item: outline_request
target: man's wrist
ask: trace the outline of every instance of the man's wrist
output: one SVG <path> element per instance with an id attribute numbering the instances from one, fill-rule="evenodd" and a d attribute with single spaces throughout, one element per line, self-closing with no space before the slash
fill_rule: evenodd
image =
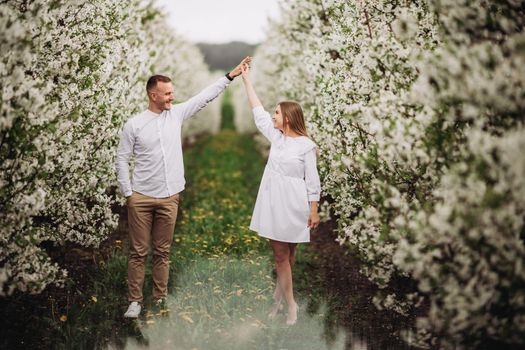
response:
<path id="1" fill-rule="evenodd" d="M 232 80 L 236 77 L 234 75 L 233 77 L 229 74 L 231 73 L 226 73 L 225 77 L 226 75 L 226 79 L 227 77 L 230 81 L 234 81 Z"/>

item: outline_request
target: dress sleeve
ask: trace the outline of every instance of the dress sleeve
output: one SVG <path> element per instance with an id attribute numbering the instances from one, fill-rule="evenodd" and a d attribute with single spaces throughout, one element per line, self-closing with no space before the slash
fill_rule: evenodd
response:
<path id="1" fill-rule="evenodd" d="M 252 109 L 255 124 L 259 131 L 271 142 L 272 142 L 282 134 L 278 129 L 274 128 L 272 120 L 270 115 L 262 106 L 258 106 Z"/>
<path id="2" fill-rule="evenodd" d="M 315 201 L 319 201 L 320 197 L 321 188 L 320 184 L 320 180 L 317 168 L 317 158 L 316 154 L 317 146 L 311 148 L 304 154 L 305 170 L 305 179 L 307 191 L 308 199 L 309 202 Z"/>

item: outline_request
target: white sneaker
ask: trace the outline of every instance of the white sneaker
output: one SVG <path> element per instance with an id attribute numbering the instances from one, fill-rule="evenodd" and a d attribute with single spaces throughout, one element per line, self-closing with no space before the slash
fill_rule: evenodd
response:
<path id="1" fill-rule="evenodd" d="M 141 309 L 141 305 L 137 302 L 131 302 L 125 314 L 124 313 L 124 317 L 129 318 L 136 318 L 139 316 Z"/>

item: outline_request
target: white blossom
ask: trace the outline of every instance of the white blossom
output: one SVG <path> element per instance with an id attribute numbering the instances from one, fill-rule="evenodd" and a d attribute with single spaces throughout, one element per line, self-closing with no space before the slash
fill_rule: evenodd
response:
<path id="1" fill-rule="evenodd" d="M 376 305 L 405 313 L 425 299 L 431 304 L 428 314 L 418 319 L 416 332 L 406 332 L 410 342 L 428 348 L 456 348 L 467 345 L 471 347 L 488 340 L 519 344 L 525 339 L 523 282 L 525 195 L 525 160 L 523 156 L 525 96 L 525 65 L 523 52 L 525 15 L 519 1 L 454 1 L 450 0 L 403 2 L 391 1 L 293 0 L 281 2 L 283 14 L 281 23 L 272 23 L 268 38 L 254 54 L 254 81 L 264 103 L 276 103 L 282 98 L 298 100 L 304 107 L 308 130 L 321 149 L 319 163 L 323 192 L 332 198 L 331 210 L 338 223 L 338 242 L 351 246 L 363 262 L 363 272 L 382 289 L 399 276 L 412 278 L 419 288 L 408 295 L 377 296 Z M 250 112 L 244 109 L 242 115 L 248 119 Z"/>
<path id="2" fill-rule="evenodd" d="M 146 107 L 145 81 L 152 73 L 164 74 L 172 77 L 178 98 L 186 99 L 213 81 L 199 51 L 169 30 L 165 19 L 148 1 L 134 0 L 125 5 L 116 0 L 72 1 L 50 4 L 48 0 L 2 2 L 0 6 L 0 141 L 0 224 L 0 294 L 5 295 L 17 291 L 39 293 L 49 284 L 62 284 L 68 272 L 50 260 L 42 243 L 61 245 L 69 242 L 86 246 L 97 246 L 116 228 L 118 216 L 110 209 L 122 199 L 116 195 L 114 160 L 120 129 L 125 120 Z M 185 136 L 218 130 L 217 104 L 183 128 Z"/>

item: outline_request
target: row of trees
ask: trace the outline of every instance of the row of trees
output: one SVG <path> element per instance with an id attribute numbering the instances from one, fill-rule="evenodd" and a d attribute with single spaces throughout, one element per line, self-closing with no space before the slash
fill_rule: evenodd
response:
<path id="1" fill-rule="evenodd" d="M 112 0 L 78 1 L 57 1 L 38 0 L 0 2 L 0 13 L 0 183 L 0 295 L 8 295 L 16 291 L 39 293 L 49 284 L 62 284 L 68 272 L 52 261 L 43 247 L 61 246 L 69 242 L 87 246 L 97 246 L 117 224 L 117 216 L 110 210 L 116 201 L 114 159 L 120 128 L 126 119 L 147 107 L 145 83 L 149 75 L 161 73 L 172 77 L 177 101 L 188 98 L 213 81 L 198 49 L 173 33 L 164 18 L 150 1 L 132 0 L 123 7 L 121 2 Z M 185 125 L 184 132 L 186 137 L 200 132 L 217 130 L 220 122 L 219 104 L 215 103 Z"/>
<path id="2" fill-rule="evenodd" d="M 375 299 L 376 306 L 390 308 L 402 313 L 411 312 L 423 303 L 428 312 L 417 320 L 417 333 L 406 333 L 413 343 L 430 348 L 451 348 L 495 343 L 522 344 L 525 338 L 525 158 L 523 151 L 525 144 L 525 32 L 525 9 L 521 1 L 455 0 L 403 1 L 290 0 L 282 2 L 282 20 L 271 24 L 267 41 L 260 46 L 254 56 L 254 80 L 264 102 L 271 111 L 279 100 L 294 99 L 303 104 L 310 134 L 320 147 L 320 168 L 324 192 L 338 225 L 339 241 L 355 251 L 363 261 L 363 272 L 385 292 L 396 281 L 407 278 L 415 282 L 411 292 L 393 294 L 383 293 Z M 248 119 L 237 118 L 238 129 L 248 131 L 253 129 Z M 237 109 L 249 118 L 250 114 L 239 93 Z"/>

